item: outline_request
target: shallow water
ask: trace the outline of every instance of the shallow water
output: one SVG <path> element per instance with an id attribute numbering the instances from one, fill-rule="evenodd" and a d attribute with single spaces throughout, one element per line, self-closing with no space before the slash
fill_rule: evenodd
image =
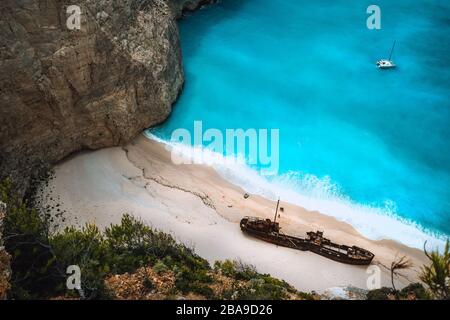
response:
<path id="1" fill-rule="evenodd" d="M 382 215 L 394 216 L 429 233 L 450 234 L 450 1 L 377 1 L 382 11 L 382 30 L 367 30 L 366 23 L 368 1 L 328 0 L 309 1 L 289 0 L 225 0 L 194 13 L 180 23 L 184 67 L 186 75 L 185 88 L 168 121 L 151 133 L 167 141 L 175 128 L 192 129 L 194 120 L 202 120 L 204 130 L 208 128 L 278 128 L 280 136 L 280 168 L 278 176 L 262 179 L 245 168 L 221 168 L 222 174 L 250 191 L 280 195 L 285 200 L 323 211 L 355 225 L 357 229 L 376 238 L 391 237 L 418 247 L 426 237 L 416 237 L 411 228 L 403 232 Z M 381 71 L 373 66 L 376 59 L 387 58 L 394 40 L 398 41 L 392 58 L 398 64 L 398 69 Z"/>

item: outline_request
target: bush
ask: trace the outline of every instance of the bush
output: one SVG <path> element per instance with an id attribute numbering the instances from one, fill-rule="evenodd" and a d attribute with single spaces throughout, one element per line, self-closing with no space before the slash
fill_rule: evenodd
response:
<path id="1" fill-rule="evenodd" d="M 305 292 L 299 292 L 301 291 L 297 292 L 297 296 L 301 299 L 306 300 L 315 300 L 315 298 L 314 294 Z"/>
<path id="2" fill-rule="evenodd" d="M 394 294 L 394 293 L 393 289 L 385 287 L 383 287 L 379 289 L 370 290 L 367 294 L 367 299 L 370 300 L 388 300 L 390 295 Z"/>
<path id="3" fill-rule="evenodd" d="M 162 274 L 167 272 L 168 271 L 169 271 L 168 267 L 160 260 L 158 260 L 158 262 L 153 266 L 153 270 L 158 274 Z"/>
<path id="4" fill-rule="evenodd" d="M 159 260 L 163 260 L 168 267 L 172 267 L 178 263 L 185 265 L 191 269 L 202 269 L 209 268 L 208 262 L 197 255 L 189 248 L 182 244 L 177 243 L 171 235 L 162 232 L 156 231 L 145 225 L 142 221 L 138 221 L 129 215 L 124 215 L 120 225 L 112 225 L 104 231 L 108 250 L 111 254 L 111 271 L 114 273 L 122 273 L 132 271 L 139 267 L 145 266 Z"/>
<path id="5" fill-rule="evenodd" d="M 197 292 L 198 288 L 206 284 L 212 283 L 213 279 L 208 273 L 209 269 L 192 269 L 185 265 L 178 265 L 174 268 L 175 276 L 175 285 L 176 289 L 185 294 L 189 292 Z"/>
<path id="6" fill-rule="evenodd" d="M 206 274 L 209 269 L 207 261 L 194 254 L 192 250 L 183 245 L 178 243 L 169 235 L 152 229 L 128 215 L 124 215 L 119 225 L 112 225 L 102 233 L 94 225 L 88 225 L 79 231 L 72 227 L 66 229 L 60 234 L 54 236 L 51 240 L 58 262 L 63 265 L 78 264 L 82 271 L 83 280 L 82 284 L 83 290 L 88 298 L 111 298 L 104 284 L 104 279 L 111 274 L 117 274 L 134 271 L 140 267 L 150 265 L 153 261 L 157 261 L 153 268 L 158 273 L 166 272 L 170 269 L 161 259 L 179 268 L 181 272 L 176 279 L 176 285 L 184 292 L 192 291 L 195 284 L 210 281 Z"/>
<path id="7" fill-rule="evenodd" d="M 428 287 L 433 297 L 437 299 L 450 299 L 450 241 L 447 239 L 444 251 L 441 255 L 437 250 L 436 250 L 429 253 L 424 249 L 426 255 L 430 261 L 430 266 L 423 266 L 421 271 L 420 278 Z"/>
<path id="8" fill-rule="evenodd" d="M 134 271 L 140 267 L 150 265 L 157 261 L 156 269 L 161 272 L 168 269 L 167 263 L 172 267 L 182 267 L 182 276 L 178 280 L 180 287 L 191 290 L 194 283 L 197 287 L 192 288 L 210 294 L 208 290 L 198 285 L 212 280 L 207 274 L 210 269 L 208 262 L 197 255 L 190 248 L 178 243 L 169 235 L 152 229 L 128 215 L 124 215 L 120 224 L 111 226 L 102 233 L 95 225 L 87 225 L 80 230 L 70 226 L 58 234 L 50 234 L 50 213 L 41 214 L 35 209 L 29 208 L 28 204 L 12 193 L 11 181 L 7 180 L 0 184 L 0 200 L 5 203 L 7 212 L 4 223 L 5 248 L 12 254 L 12 269 L 13 273 L 9 295 L 11 298 L 20 299 L 46 298 L 66 294 L 72 295 L 77 293 L 66 289 L 66 268 L 70 265 L 78 265 L 81 270 L 81 293 L 84 298 L 93 299 L 111 298 L 111 294 L 106 287 L 104 280 L 108 275 Z M 187 281 L 183 287 L 183 281 Z"/>
<path id="9" fill-rule="evenodd" d="M 222 275 L 233 278 L 236 281 L 231 290 L 227 290 L 223 293 L 223 297 L 227 299 L 248 300 L 273 300 L 286 299 L 289 292 L 299 298 L 313 299 L 312 295 L 304 293 L 300 293 L 287 283 L 284 281 L 274 278 L 267 274 L 261 274 L 257 272 L 254 266 L 245 264 L 241 261 L 236 261 L 226 260 L 222 262 L 218 261 L 214 263 L 214 270 L 221 273 Z M 238 285 L 239 281 L 244 282 L 244 285 Z"/>
<path id="10" fill-rule="evenodd" d="M 81 270 L 81 285 L 84 293 L 84 297 L 88 299 L 107 299 L 111 297 L 109 292 L 104 283 L 104 279 L 110 272 L 110 260 L 105 239 L 99 230 L 95 225 L 87 225 L 79 231 L 73 227 L 66 228 L 62 233 L 55 235 L 49 240 L 55 254 L 58 264 L 66 267 L 70 265 L 78 265 Z M 64 286 L 61 290 L 65 290 Z"/>
<path id="11" fill-rule="evenodd" d="M 412 283 L 406 287 L 401 290 L 399 294 L 400 297 L 406 299 L 411 296 L 412 296 L 416 299 L 421 300 L 428 300 L 431 298 L 430 297 L 423 285 L 420 283 Z"/>
<path id="12" fill-rule="evenodd" d="M 399 293 L 398 291 L 398 299 L 411 299 L 428 300 L 429 296 L 422 284 L 418 283 L 413 283 L 403 288 Z M 367 293 L 367 300 L 389 300 L 389 296 L 395 297 L 395 292 L 392 288 L 383 287 L 379 289 L 371 290 Z"/>
<path id="13" fill-rule="evenodd" d="M 29 203 L 23 201 L 12 192 L 11 182 L 7 180 L 0 184 L 0 200 L 6 204 L 6 215 L 4 223 L 5 246 L 12 256 L 12 278 L 9 296 L 15 299 L 40 299 L 63 295 L 78 296 L 88 299 L 112 299 L 112 294 L 105 285 L 105 278 L 111 275 L 134 271 L 143 266 L 153 265 L 154 271 L 159 274 L 172 270 L 175 275 L 175 287 L 171 293 L 196 293 L 209 299 L 215 298 L 213 289 L 209 286 L 214 280 L 209 263 L 198 255 L 190 248 L 176 242 L 172 236 L 153 229 L 128 215 L 123 216 L 120 224 L 112 225 L 102 232 L 94 225 L 88 224 L 81 229 L 69 227 L 56 234 L 50 233 L 51 211 L 40 212 L 30 207 Z M 254 267 L 238 261 L 227 260 L 215 263 L 214 270 L 235 280 L 232 290 L 227 290 L 222 297 L 228 297 L 232 299 L 284 299 L 288 292 L 298 293 L 285 282 L 273 278 L 269 275 L 259 274 Z M 78 265 L 81 271 L 81 290 L 75 291 L 66 289 L 66 268 L 71 265 Z M 143 282 L 145 289 L 149 291 L 154 290 L 154 284 L 147 277 Z M 245 282 L 244 287 L 238 282 Z"/>
<path id="14" fill-rule="evenodd" d="M 271 283 L 266 283 L 264 279 L 260 278 L 251 279 L 244 287 L 237 291 L 236 299 L 241 300 L 279 300 L 287 298 L 287 291 L 284 287 Z"/>
<path id="15" fill-rule="evenodd" d="M 4 221 L 4 228 L 3 233 L 5 249 L 12 255 L 11 267 L 13 271 L 11 281 L 11 288 L 8 296 L 14 299 L 22 299 L 45 298 L 54 293 L 53 288 L 62 281 L 64 274 L 57 264 L 51 247 L 49 243 L 48 226 L 48 221 L 37 210 L 28 208 L 27 203 L 21 200 L 13 191 L 11 181 L 7 179 L 0 183 L 0 200 L 6 204 L 6 215 Z"/>
<path id="16" fill-rule="evenodd" d="M 226 260 L 222 262 L 218 261 L 215 262 L 214 269 L 219 272 L 220 272 L 225 276 L 233 278 L 237 280 L 250 280 L 256 277 L 258 274 L 254 266 L 246 264 L 241 261 L 236 261 Z"/>
<path id="17" fill-rule="evenodd" d="M 194 284 L 190 287 L 190 291 L 194 293 L 196 293 L 203 296 L 207 299 L 213 299 L 214 297 L 214 293 L 213 289 L 208 286 L 204 284 Z"/>

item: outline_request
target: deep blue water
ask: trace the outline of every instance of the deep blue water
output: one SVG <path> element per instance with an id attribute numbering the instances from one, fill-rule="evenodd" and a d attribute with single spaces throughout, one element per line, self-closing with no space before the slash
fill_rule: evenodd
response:
<path id="1" fill-rule="evenodd" d="M 183 60 L 186 77 L 185 88 L 168 121 L 152 132 L 161 139 L 169 139 L 174 128 L 192 129 L 194 120 L 203 120 L 203 128 L 280 128 L 280 175 L 268 179 L 300 198 L 314 198 L 318 204 L 321 199 L 339 199 L 358 208 L 375 208 L 375 214 L 392 214 L 415 223 L 429 231 L 450 235 L 450 1 L 417 0 L 377 1 L 382 11 L 382 30 L 366 29 L 366 9 L 373 1 L 325 0 L 224 0 L 217 4 L 196 12 L 180 22 Z M 394 40 L 398 41 L 392 58 L 398 64 L 398 69 L 381 71 L 375 68 L 374 61 L 387 57 Z M 365 230 L 388 228 L 382 225 L 375 225 L 365 217 L 355 224 Z M 346 219 L 345 209 L 336 208 L 341 219 L 351 221 L 355 216 Z M 333 215 L 333 207 L 327 209 Z"/>

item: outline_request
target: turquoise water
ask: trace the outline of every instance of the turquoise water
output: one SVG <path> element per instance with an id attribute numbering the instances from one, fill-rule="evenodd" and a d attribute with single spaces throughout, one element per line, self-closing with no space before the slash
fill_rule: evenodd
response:
<path id="1" fill-rule="evenodd" d="M 220 3 L 196 12 L 180 22 L 183 58 L 186 77 L 185 88 L 168 121 L 151 133 L 168 141 L 173 130 L 179 128 L 193 129 L 194 120 L 202 120 L 204 129 L 211 128 L 280 128 L 280 170 L 278 176 L 266 178 L 289 196 L 289 201 L 313 199 L 315 205 L 328 200 L 326 212 L 353 223 L 367 233 L 374 232 L 378 237 L 395 236 L 387 234 L 391 220 L 378 220 L 377 215 L 395 216 L 430 232 L 450 236 L 450 2 L 418 0 L 376 1 L 382 11 L 382 30 L 366 29 L 366 9 L 372 1 L 326 0 L 309 1 L 289 0 L 224 0 Z M 387 58 L 394 39 L 397 43 L 393 58 L 399 68 L 382 72 L 374 67 L 376 59 Z M 241 178 L 241 183 L 250 186 L 252 180 Z M 362 219 L 363 208 L 370 212 Z"/>

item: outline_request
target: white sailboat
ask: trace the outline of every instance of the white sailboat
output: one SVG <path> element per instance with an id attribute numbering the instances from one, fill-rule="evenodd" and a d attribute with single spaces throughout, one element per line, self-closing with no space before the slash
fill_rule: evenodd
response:
<path id="1" fill-rule="evenodd" d="M 396 42 L 395 40 L 389 56 L 389 59 L 382 59 L 376 62 L 377 67 L 380 69 L 386 69 L 395 68 L 396 66 L 394 62 L 391 59 Z"/>

